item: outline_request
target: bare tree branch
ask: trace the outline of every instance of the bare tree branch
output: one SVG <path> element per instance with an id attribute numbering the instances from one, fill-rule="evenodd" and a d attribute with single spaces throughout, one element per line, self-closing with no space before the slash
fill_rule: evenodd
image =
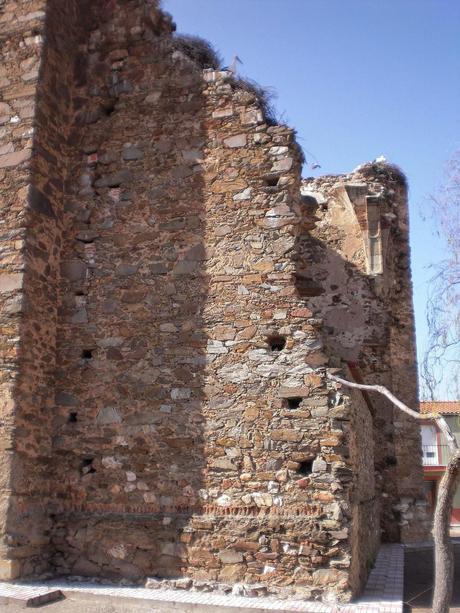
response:
<path id="1" fill-rule="evenodd" d="M 434 400 L 440 384 L 444 383 L 446 389 L 454 398 L 460 396 L 460 150 L 457 150 L 448 163 L 446 177 L 444 184 L 436 196 L 431 198 L 432 220 L 436 234 L 440 239 L 441 254 L 445 243 L 447 250 L 446 257 L 431 267 L 435 273 L 430 280 L 426 311 L 426 317 L 428 329 L 428 344 L 421 366 L 422 391 L 424 396 Z"/>
<path id="2" fill-rule="evenodd" d="M 436 419 L 437 416 L 433 414 L 422 414 L 417 411 L 415 411 L 406 405 L 395 396 L 386 388 L 384 386 L 376 385 L 366 385 L 348 381 L 337 376 L 327 371 L 327 378 L 348 387 L 368 391 L 375 391 L 385 396 L 396 406 L 402 411 L 418 420 L 431 420 Z"/>
<path id="3" fill-rule="evenodd" d="M 447 443 L 451 451 L 454 453 L 459 449 L 456 439 L 451 430 L 445 418 L 441 415 L 436 415 L 435 420 L 439 428 L 444 435 L 447 441 Z"/>

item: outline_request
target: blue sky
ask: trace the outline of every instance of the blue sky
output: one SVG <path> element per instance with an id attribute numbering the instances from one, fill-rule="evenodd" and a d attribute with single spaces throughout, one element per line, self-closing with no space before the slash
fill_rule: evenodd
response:
<path id="1" fill-rule="evenodd" d="M 211 41 L 229 64 L 236 53 L 243 62 L 240 73 L 277 90 L 276 106 L 284 121 L 296 129 L 308 160 L 314 161 L 308 151 L 321 163 L 321 174 L 349 172 L 359 164 L 383 154 L 390 161 L 400 165 L 408 177 L 410 188 L 412 265 L 419 356 L 423 353 L 426 334 L 424 312 L 430 265 L 442 257 L 443 245 L 433 234 L 433 221 L 423 219 L 423 212 L 429 208 L 428 199 L 442 181 L 445 162 L 460 145 L 460 2 L 456 0 L 163 0 L 163 7 L 172 14 L 180 32 L 198 35 Z M 319 172 L 306 171 L 304 175 L 313 175 Z"/>

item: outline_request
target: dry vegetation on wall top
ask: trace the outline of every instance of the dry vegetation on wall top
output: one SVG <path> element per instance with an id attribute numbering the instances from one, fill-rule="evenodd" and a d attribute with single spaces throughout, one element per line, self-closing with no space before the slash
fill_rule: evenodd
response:
<path id="1" fill-rule="evenodd" d="M 222 65 L 222 58 L 220 55 L 208 41 L 200 37 L 188 35 L 177 35 L 173 37 L 172 42 L 173 49 L 180 52 L 192 60 L 203 69 L 210 69 L 219 70 Z"/>
<path id="2" fill-rule="evenodd" d="M 359 167 L 359 172 L 365 177 L 371 178 L 377 176 L 383 180 L 391 182 L 395 181 L 401 184 L 402 186 L 407 187 L 407 179 L 400 167 L 395 164 L 384 162 L 370 162 Z"/>
<path id="3" fill-rule="evenodd" d="M 276 93 L 274 88 L 262 86 L 255 81 L 248 78 L 241 78 L 235 77 L 232 81 L 235 89 L 240 89 L 252 95 L 259 105 L 265 120 L 268 125 L 273 126 L 278 125 L 279 121 L 279 117 L 273 101 L 276 97 Z"/>
<path id="4" fill-rule="evenodd" d="M 200 37 L 183 34 L 178 34 L 173 37 L 172 42 L 173 49 L 181 53 L 193 61 L 202 69 L 222 70 L 223 62 L 223 58 L 210 42 Z M 251 94 L 260 107 L 266 123 L 271 126 L 276 126 L 279 122 L 279 117 L 273 102 L 276 97 L 275 88 L 262 86 L 252 79 L 239 77 L 235 74 L 231 79 L 231 83 L 235 90 L 239 89 Z"/>

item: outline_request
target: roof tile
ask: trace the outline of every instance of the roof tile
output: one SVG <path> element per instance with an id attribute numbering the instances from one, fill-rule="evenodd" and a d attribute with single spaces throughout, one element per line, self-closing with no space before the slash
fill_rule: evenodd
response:
<path id="1" fill-rule="evenodd" d="M 420 409 L 421 413 L 450 414 L 460 414 L 460 401 L 421 401 L 420 404 Z"/>

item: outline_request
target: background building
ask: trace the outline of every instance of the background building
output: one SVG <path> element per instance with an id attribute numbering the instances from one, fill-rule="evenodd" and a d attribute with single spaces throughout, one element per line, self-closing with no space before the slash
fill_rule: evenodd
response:
<path id="1" fill-rule="evenodd" d="M 423 465 L 426 496 L 430 509 L 433 513 L 439 483 L 444 473 L 446 465 L 450 457 L 450 451 L 444 436 L 435 423 L 423 423 L 421 427 L 422 435 Z M 431 413 L 443 415 L 447 422 L 458 443 L 460 444 L 460 401 L 433 401 L 433 402 L 420 402 L 421 413 Z M 454 497 L 451 521 L 452 526 L 460 526 L 460 484 Z"/>

